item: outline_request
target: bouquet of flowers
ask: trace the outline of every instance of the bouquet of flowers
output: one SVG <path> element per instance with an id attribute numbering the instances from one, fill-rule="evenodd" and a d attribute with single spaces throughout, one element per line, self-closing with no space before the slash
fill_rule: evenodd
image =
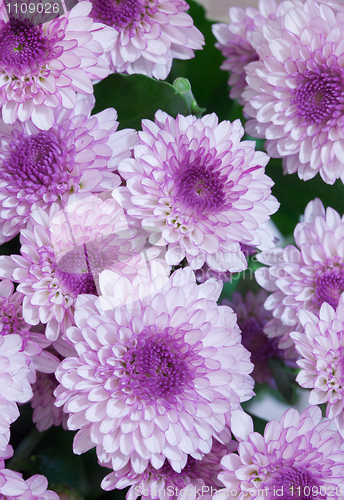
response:
<path id="1" fill-rule="evenodd" d="M 227 498 L 324 500 L 344 496 L 344 61 L 344 0 L 260 0 L 256 7 L 231 7 L 229 24 L 207 20 L 203 9 L 195 0 L 0 0 L 0 498 L 8 500 L 101 500 L 120 499 L 173 500 Z M 268 395 L 289 405 L 279 420 L 257 418 L 251 410 L 252 400 Z M 308 407 L 300 412 L 295 408 L 300 387 L 308 392 Z"/>

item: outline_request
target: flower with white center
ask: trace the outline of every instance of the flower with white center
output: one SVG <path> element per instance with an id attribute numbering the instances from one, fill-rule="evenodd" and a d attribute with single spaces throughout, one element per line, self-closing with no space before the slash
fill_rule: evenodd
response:
<path id="1" fill-rule="evenodd" d="M 152 241 L 159 245 L 168 245 L 167 262 L 172 265 L 179 264 L 185 256 L 192 269 L 200 269 L 205 263 L 216 271 L 239 272 L 248 266 L 240 245 L 245 244 L 263 249 L 273 248 L 273 237 L 265 223 L 269 220 L 269 215 L 277 211 L 279 204 L 271 194 L 272 180 L 264 174 L 269 157 L 261 152 L 255 152 L 255 142 L 240 140 L 245 132 L 239 120 L 232 122 L 226 121 L 219 123 L 216 114 L 207 115 L 200 119 L 191 115 L 186 117 L 179 115 L 175 119 L 161 111 L 157 111 L 154 121 L 142 120 L 143 131 L 139 133 L 140 144 L 134 148 L 134 158 L 122 161 L 118 168 L 119 172 L 127 181 L 127 187 L 115 189 L 113 195 L 132 216 L 141 220 L 144 228 L 152 231 Z"/>
<path id="2" fill-rule="evenodd" d="M 45 209 L 55 202 L 62 206 L 66 204 L 70 196 L 75 193 L 95 193 L 111 189 L 120 185 L 122 179 L 115 173 L 119 161 L 130 156 L 132 147 L 137 141 L 137 133 L 133 130 L 116 131 L 119 124 L 116 120 L 117 114 L 114 109 L 108 109 L 92 116 L 90 114 L 95 101 L 93 97 L 78 94 L 75 107 L 69 110 L 62 107 L 55 109 L 53 113 L 53 126 L 48 130 L 42 131 L 33 124 L 31 119 L 23 123 L 17 120 L 13 125 L 0 124 L 0 243 L 10 240 L 26 225 L 30 212 L 38 207 Z"/>
<path id="3" fill-rule="evenodd" d="M 244 111 L 253 119 L 247 122 L 246 129 L 251 136 L 266 138 L 267 151 L 270 156 L 284 159 L 284 173 L 297 173 L 302 180 L 309 180 L 319 172 L 325 183 L 332 184 L 339 178 L 344 181 L 343 155 L 344 151 L 344 51 L 343 44 L 344 30 L 343 26 L 344 12 L 336 9 L 336 2 L 319 4 L 314 0 L 286 2 L 279 4 L 277 17 L 273 20 L 268 20 L 266 24 L 251 35 L 250 40 L 259 57 L 259 61 L 252 62 L 245 67 L 247 87 L 242 96 L 245 102 Z"/>
<path id="4" fill-rule="evenodd" d="M 295 330 L 300 331 L 301 327 L 298 316 L 299 310 L 306 310 L 318 316 L 321 305 L 326 302 L 336 309 L 340 295 L 344 290 L 344 219 L 333 209 L 329 207 L 325 210 L 320 199 L 315 199 L 307 205 L 304 216 L 304 222 L 297 224 L 294 231 L 294 238 L 297 246 L 289 245 L 284 249 L 278 248 L 257 255 L 258 261 L 270 267 L 260 267 L 255 273 L 256 279 L 261 286 L 272 293 L 265 302 L 266 309 L 271 310 L 273 317 L 265 326 L 265 330 L 270 336 L 283 335 L 280 345 L 281 349 L 293 345 L 292 341 L 289 337 L 289 333 Z"/>
<path id="5" fill-rule="evenodd" d="M 312 390 L 309 397 L 309 404 L 315 405 L 327 403 L 326 412 L 327 418 L 333 420 L 339 432 L 344 438 L 344 296 L 342 293 L 336 310 L 326 302 L 320 307 L 319 317 L 305 310 L 299 312 L 299 318 L 303 327 L 303 332 L 294 332 L 290 334 L 295 344 L 296 349 L 303 359 L 296 362 L 302 369 L 295 380 L 302 386 Z"/>
<path id="6" fill-rule="evenodd" d="M 200 50 L 204 44 L 204 38 L 202 34 L 193 24 L 193 20 L 186 12 L 189 7 L 185 0 L 91 0 L 93 5 L 90 15 L 94 20 L 113 28 L 116 35 L 115 41 L 110 50 L 106 52 L 106 56 L 112 69 L 117 72 L 134 73 L 139 73 L 162 80 L 166 79 L 171 69 L 173 58 L 182 59 L 189 59 L 194 57 L 194 50 Z"/>
<path id="7" fill-rule="evenodd" d="M 82 295 L 77 300 L 75 318 L 76 326 L 67 330 L 66 335 L 78 353 L 78 357 L 67 357 L 57 369 L 56 376 L 60 383 L 55 392 L 57 404 L 70 414 L 67 425 L 70 430 L 78 430 L 74 440 L 74 452 L 80 454 L 95 446 L 100 462 L 118 471 L 129 464 L 135 474 L 142 474 L 150 464 L 155 470 L 163 467 L 166 459 L 177 473 L 186 466 L 188 456 L 198 460 L 211 451 L 212 440 L 230 425 L 234 434 L 243 432 L 246 422 L 246 414 L 241 410 L 240 402 L 251 399 L 253 382 L 249 374 L 252 369 L 248 352 L 241 344 L 241 338 L 234 312 L 227 306 L 219 307 L 216 302 L 221 291 L 221 283 L 211 279 L 198 287 L 193 271 L 188 267 L 174 272 L 171 278 L 157 274 L 151 283 L 133 282 L 110 271 L 104 271 L 100 276 L 101 296 Z"/>
<path id="8" fill-rule="evenodd" d="M 263 497 L 269 500 L 280 498 L 287 500 L 297 499 L 302 500 L 319 500 L 333 497 L 339 499 L 344 487 L 344 460 L 343 441 L 338 432 L 328 429 L 330 421 L 322 421 L 321 410 L 317 407 L 307 409 L 300 414 L 294 409 L 287 410 L 282 416 L 279 422 L 274 420 L 267 424 L 263 435 L 252 431 L 247 440 L 240 443 L 238 449 L 238 454 L 230 453 L 222 459 L 223 472 L 219 474 L 219 478 L 237 500 L 258 500 Z M 213 498 L 217 500 L 224 497 L 225 490 L 220 491 Z"/>
<path id="9" fill-rule="evenodd" d="M 12 124 L 17 120 L 25 121 L 30 118 L 39 129 L 47 130 L 54 125 L 54 109 L 62 105 L 65 109 L 73 109 L 76 104 L 76 93 L 93 94 L 92 80 L 105 78 L 110 72 L 108 65 L 101 57 L 106 49 L 114 43 L 116 33 L 101 23 L 94 23 L 88 15 L 93 5 L 89 1 L 79 3 L 65 15 L 36 27 L 28 18 L 22 19 L 8 16 L 5 10 L 0 12 L 0 107 L 2 107 L 2 118 L 5 123 Z"/>

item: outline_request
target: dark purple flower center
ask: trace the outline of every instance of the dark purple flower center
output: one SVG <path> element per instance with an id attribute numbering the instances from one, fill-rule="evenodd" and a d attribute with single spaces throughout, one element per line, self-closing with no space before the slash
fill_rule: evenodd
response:
<path id="1" fill-rule="evenodd" d="M 303 121 L 303 125 L 315 124 L 324 124 L 331 118 L 337 118 L 344 114 L 344 73 L 343 69 L 336 66 L 329 68 L 324 64 L 323 67 L 317 68 L 318 71 L 307 71 L 303 73 L 301 81 L 294 93 L 294 101 L 297 108 L 298 115 Z"/>
<path id="2" fill-rule="evenodd" d="M 344 271 L 340 269 L 331 269 L 316 277 L 315 282 L 315 296 L 313 300 L 319 308 L 325 301 L 335 309 L 337 307 L 340 295 L 344 290 Z"/>
<path id="3" fill-rule="evenodd" d="M 188 365 L 188 359 L 194 355 L 190 345 L 181 340 L 176 340 L 171 334 L 173 328 L 166 328 L 163 332 L 157 333 L 153 333 L 147 329 L 141 332 L 137 337 L 137 341 L 136 345 L 127 351 L 122 360 L 126 365 L 126 369 L 128 376 L 122 377 L 121 384 L 130 387 L 135 395 L 147 400 L 153 400 L 157 398 L 164 398 L 169 400 L 175 396 L 184 392 L 186 386 L 192 387 L 192 380 L 194 376 Z"/>
<path id="4" fill-rule="evenodd" d="M 176 184 L 173 192 L 179 206 L 183 206 L 191 211 L 193 215 L 204 214 L 204 215 L 216 212 L 223 208 L 225 201 L 225 191 L 224 193 L 225 180 L 223 176 L 211 166 L 206 167 L 196 163 L 190 165 L 178 172 L 175 181 Z"/>
<path id="5" fill-rule="evenodd" d="M 85 244 L 83 246 L 70 252 L 61 258 L 58 264 L 55 275 L 59 280 L 63 282 L 64 288 L 67 292 L 74 296 L 82 293 L 89 294 L 98 295 L 94 279 L 94 274 L 97 270 L 99 266 L 105 266 L 101 255 L 96 255 L 96 252 L 91 252 L 91 259 Z"/>
<path id="6" fill-rule="evenodd" d="M 11 17 L 8 23 L 0 20 L 0 62 L 1 66 L 18 73 L 16 76 L 20 76 L 20 74 L 30 73 L 32 69 L 42 65 L 50 53 L 50 48 L 48 39 L 43 34 L 42 26 L 35 26 L 26 18 L 22 19 L 18 19 Z"/>
<path id="7" fill-rule="evenodd" d="M 147 12 L 147 9 L 149 1 L 145 0 L 92 0 L 93 5 L 92 14 L 93 18 L 117 29 L 123 29 L 130 25 L 135 28 L 144 17 Z M 149 7 L 149 14 L 154 14 L 157 9 L 156 7 Z"/>
<path id="8" fill-rule="evenodd" d="M 272 489 L 270 486 L 270 491 L 273 490 L 273 496 L 274 500 L 280 499 L 281 500 L 318 500 L 322 499 L 325 500 L 327 497 L 325 489 L 320 487 L 318 481 L 316 481 L 311 473 L 305 468 L 301 469 L 297 467 L 288 467 L 286 470 L 278 471 L 275 475 Z"/>
<path id="9" fill-rule="evenodd" d="M 64 170 L 65 165 L 64 161 L 67 153 L 61 149 L 59 142 L 54 134 L 48 131 L 42 131 L 36 135 L 26 136 L 22 135 L 18 140 L 10 144 L 12 149 L 9 159 L 4 161 L 3 167 L 0 171 L 0 178 L 6 180 L 9 184 L 7 188 L 10 192 L 16 192 L 23 190 L 27 193 L 35 193 L 39 196 L 44 194 L 48 191 L 56 195 L 64 193 L 68 190 L 68 173 Z"/>
<path id="10" fill-rule="evenodd" d="M 282 357 L 282 351 L 278 347 L 279 338 L 268 338 L 263 330 L 263 326 L 256 318 L 251 316 L 242 321 L 238 321 L 238 324 L 242 332 L 242 343 L 245 348 L 251 352 L 251 360 L 254 365 L 266 361 L 271 358 L 276 357 Z"/>

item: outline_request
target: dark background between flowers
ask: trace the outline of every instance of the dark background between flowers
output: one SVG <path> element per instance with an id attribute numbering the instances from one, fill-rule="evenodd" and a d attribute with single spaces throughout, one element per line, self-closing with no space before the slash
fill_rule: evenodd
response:
<path id="1" fill-rule="evenodd" d="M 205 46 L 203 51 L 196 51 L 194 59 L 185 61 L 175 60 L 170 75 L 164 83 L 141 75 L 111 75 L 95 86 L 96 105 L 92 113 L 96 113 L 113 106 L 118 112 L 119 128 L 133 128 L 140 130 L 141 119 L 146 118 L 153 120 L 156 110 L 162 109 L 175 118 L 178 113 L 186 115 L 187 107 L 185 99 L 172 85 L 176 77 L 185 77 L 190 81 L 193 94 L 199 106 L 206 109 L 206 113 L 216 112 L 220 121 L 239 119 L 244 123 L 242 108 L 236 101 L 231 101 L 228 96 L 229 90 L 227 85 L 228 73 L 220 70 L 223 58 L 220 52 L 214 47 L 215 39 L 211 30 L 212 21 L 206 20 L 204 9 L 193 0 L 188 0 L 190 7 L 189 13 L 193 18 L 195 24 L 205 36 Z M 85 498 L 85 500 L 124 500 L 126 490 L 120 491 L 104 492 L 100 487 L 100 482 L 109 470 L 98 465 L 94 449 L 80 456 L 74 455 L 72 450 L 73 432 L 53 427 L 42 433 L 38 432 L 32 421 L 30 403 L 21 406 L 21 417 L 11 425 L 11 443 L 15 450 L 13 458 L 8 461 L 7 467 L 22 472 L 25 478 L 37 473 L 44 474 L 48 479 L 50 488 L 54 489 L 66 500 L 66 496 L 74 499 Z M 281 160 L 271 159 L 265 171 L 275 182 L 272 192 L 281 204 L 279 211 L 271 218 L 288 243 L 293 243 L 293 231 L 308 202 L 316 197 L 321 198 L 325 207 L 331 206 L 341 214 L 344 214 L 344 184 L 339 180 L 332 186 L 325 184 L 318 174 L 313 180 L 305 182 L 299 179 L 296 174 L 283 176 Z M 268 391 L 273 392 L 274 396 L 291 404 L 295 403 L 295 389 L 291 383 L 296 374 L 291 371 L 287 373 L 284 368 L 278 364 L 272 367 L 279 382 L 278 392 L 265 387 L 257 387 L 256 392 L 261 396 Z M 232 292 L 238 288 L 241 292 L 258 287 L 251 278 L 252 272 L 258 265 L 253 257 L 249 264 L 249 270 L 224 285 L 222 297 L 230 298 Z M 19 253 L 19 237 L 0 247 L 0 254 Z M 254 416 L 255 430 L 262 433 L 266 422 Z M 257 149 L 263 149 L 264 141 L 257 140 Z"/>

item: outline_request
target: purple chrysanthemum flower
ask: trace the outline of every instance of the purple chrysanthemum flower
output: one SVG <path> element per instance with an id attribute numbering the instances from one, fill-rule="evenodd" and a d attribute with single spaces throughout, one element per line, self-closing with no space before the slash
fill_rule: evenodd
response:
<path id="1" fill-rule="evenodd" d="M 252 397 L 253 379 L 248 375 L 252 368 L 248 351 L 240 344 L 241 337 L 235 321 L 236 316 L 228 306 L 219 307 L 216 302 L 221 291 L 221 283 L 213 280 L 197 286 L 193 272 L 189 267 L 176 271 L 171 278 L 158 274 L 148 287 L 139 282 L 135 285 L 121 278 L 127 297 L 123 297 L 117 274 L 105 270 L 100 276 L 100 288 L 103 294 L 99 298 L 89 295 L 80 296 L 77 301 L 75 319 L 77 326 L 67 330 L 66 336 L 75 347 L 79 356 L 65 359 L 56 371 L 56 376 L 61 385 L 56 389 L 57 404 L 70 414 L 67 427 L 72 430 L 80 429 L 74 440 L 74 452 L 80 454 L 95 446 L 99 461 L 119 472 L 129 462 L 135 473 L 142 474 L 150 465 L 156 469 L 163 468 L 166 458 L 175 471 L 179 472 L 186 466 L 188 455 L 198 460 L 211 450 L 213 436 L 217 436 L 230 424 L 235 435 L 237 430 L 242 435 L 246 420 L 239 403 Z"/>
<path id="2" fill-rule="evenodd" d="M 179 497 L 184 498 L 188 486 L 191 491 L 185 496 L 196 498 L 203 498 L 207 496 L 211 498 L 211 492 L 224 485 L 217 478 L 218 473 L 222 470 L 220 462 L 223 456 L 231 450 L 235 450 L 237 446 L 237 442 L 231 441 L 228 445 L 224 445 L 213 439 L 212 449 L 200 460 L 196 460 L 189 455 L 186 465 L 180 472 L 176 472 L 166 459 L 162 467 L 156 469 L 150 465 L 140 474 L 134 472 L 132 467 L 129 463 L 121 470 L 108 474 L 102 481 L 102 488 L 106 490 L 121 489 L 131 486 L 126 496 L 127 500 L 135 500 L 139 496 L 144 500 L 151 500 L 155 499 L 164 500 L 177 500 Z"/>
<path id="3" fill-rule="evenodd" d="M 263 173 L 269 157 L 261 152 L 254 152 L 255 143 L 251 141 L 239 141 L 245 132 L 239 120 L 233 122 L 225 121 L 219 124 L 216 114 L 207 115 L 199 119 L 192 115 L 185 117 L 180 115 L 175 119 L 159 110 L 155 116 L 155 122 L 142 120 L 143 131 L 139 133 L 140 145 L 134 148 L 134 158 L 122 161 L 118 168 L 120 173 L 127 181 L 127 187 L 114 190 L 113 195 L 132 216 L 142 220 L 143 227 L 152 231 L 152 240 L 159 245 L 168 245 L 167 262 L 172 265 L 179 264 L 185 256 L 193 269 L 200 269 L 205 263 L 214 270 L 237 272 L 247 268 L 247 262 L 239 243 L 266 249 L 273 247 L 273 237 L 266 225 L 270 215 L 278 209 L 279 204 L 271 194 L 272 180 Z"/>
<path id="4" fill-rule="evenodd" d="M 94 101 L 93 97 L 78 94 L 75 109 L 69 110 L 60 107 L 53 112 L 53 127 L 46 131 L 41 131 L 29 120 L 23 123 L 16 121 L 13 126 L 0 123 L 0 244 L 11 239 L 26 225 L 30 212 L 39 206 L 45 209 L 54 202 L 65 205 L 72 193 L 94 193 L 111 189 L 121 184 L 120 177 L 114 173 L 120 160 L 131 156 L 131 148 L 137 141 L 137 133 L 132 130 L 124 130 L 116 132 L 118 126 L 116 111 L 111 108 L 90 117 Z"/>
<path id="5" fill-rule="evenodd" d="M 221 304 L 231 306 L 237 315 L 237 322 L 242 334 L 242 343 L 251 354 L 251 361 L 255 367 L 251 375 L 257 383 L 269 383 L 274 386 L 271 370 L 268 364 L 268 360 L 272 358 L 279 359 L 284 357 L 283 351 L 278 348 L 279 337 L 269 338 L 264 331 L 264 327 L 272 317 L 272 313 L 264 308 L 264 303 L 268 296 L 266 290 L 260 290 L 256 296 L 252 291 L 247 292 L 245 298 L 239 293 L 235 291 L 232 295 L 231 300 L 223 299 Z"/>
<path id="6" fill-rule="evenodd" d="M 182 59 L 189 59 L 194 57 L 194 50 L 200 50 L 204 44 L 204 38 L 202 34 L 193 24 L 193 19 L 185 12 L 190 8 L 185 0 L 91 0 L 93 5 L 90 15 L 95 20 L 113 28 L 117 36 L 114 44 L 106 54 L 111 68 L 116 72 L 139 73 L 159 79 L 166 79 L 171 69 L 173 58 Z"/>
<path id="7" fill-rule="evenodd" d="M 114 42 L 115 32 L 102 24 L 92 22 L 88 15 L 92 7 L 91 2 L 81 2 L 65 15 L 41 25 L 36 26 L 27 19 L 8 18 L 4 12 L 0 12 L 0 105 L 2 109 L 2 117 L 5 123 L 13 124 L 16 120 L 25 121 L 30 118 L 39 129 L 47 130 L 54 125 L 53 110 L 61 105 L 65 108 L 72 109 L 76 106 L 76 92 L 83 94 L 93 94 L 92 79 L 101 79 L 106 77 L 110 71 L 108 66 L 101 57 L 105 49 Z"/>
<path id="8" fill-rule="evenodd" d="M 211 25 L 214 35 L 218 41 L 215 45 L 222 53 L 225 59 L 221 66 L 222 71 L 223 70 L 232 72 L 227 84 L 232 88 L 230 94 L 231 99 L 238 99 L 240 104 L 244 104 L 241 94 L 246 86 L 246 79 L 245 66 L 249 63 L 259 59 L 257 52 L 252 46 L 250 42 L 250 35 L 257 27 L 265 24 L 267 18 L 274 18 L 276 15 L 277 5 L 275 0 L 259 0 L 259 11 L 252 7 L 247 7 L 245 10 L 240 7 L 230 7 L 229 12 L 231 20 L 230 24 L 218 23 Z"/>
<path id="9" fill-rule="evenodd" d="M 305 211 L 304 222 L 297 224 L 294 233 L 295 242 L 297 246 L 289 245 L 285 248 L 276 248 L 272 251 L 260 253 L 257 258 L 260 262 L 269 266 L 260 268 L 254 273 L 259 284 L 269 292 L 273 292 L 265 302 L 265 307 L 272 312 L 274 318 L 267 323 L 265 330 L 270 334 L 284 335 L 280 344 L 281 349 L 293 344 L 288 334 L 294 330 L 300 330 L 301 326 L 297 314 L 302 309 L 313 313 L 318 316 L 321 305 L 326 302 L 336 309 L 340 295 L 344 290 L 344 217 L 340 217 L 338 213 L 330 207 L 325 211 L 322 203 L 318 198 L 308 204 Z"/>
<path id="10" fill-rule="evenodd" d="M 299 318 L 304 329 L 303 333 L 295 332 L 290 334 L 295 344 L 296 349 L 303 358 L 297 362 L 302 369 L 295 380 L 302 386 L 312 390 L 309 397 L 309 404 L 315 405 L 327 403 L 326 414 L 327 418 L 333 419 L 338 430 L 344 437 L 344 296 L 342 293 L 336 310 L 326 303 L 320 307 L 319 317 L 305 310 L 299 312 Z"/>
<path id="11" fill-rule="evenodd" d="M 0 256 L 0 275 L 20 283 L 17 290 L 25 295 L 23 302 L 23 317 L 30 325 L 46 324 L 45 334 L 52 342 L 70 326 L 74 324 L 74 306 L 77 296 L 81 293 L 98 294 L 98 275 L 104 269 L 112 269 L 130 276 L 136 276 L 140 271 L 141 252 L 146 242 L 145 237 L 138 235 L 136 229 L 128 229 L 128 221 L 121 208 L 112 198 L 104 201 L 95 196 L 82 199 L 71 198 L 67 207 L 62 211 L 57 204 L 52 204 L 47 212 L 40 208 L 32 212 L 27 228 L 21 231 L 21 255 Z M 158 250 L 152 249 L 151 259 L 157 256 Z"/>
<path id="12" fill-rule="evenodd" d="M 219 478 L 230 492 L 235 491 L 237 500 L 243 500 L 248 497 L 253 500 L 264 498 L 271 500 L 278 498 L 285 500 L 324 500 L 331 497 L 339 499 L 344 486 L 344 460 L 343 441 L 338 432 L 328 429 L 330 421 L 321 422 L 321 411 L 318 407 L 305 409 L 300 415 L 295 409 L 290 409 L 283 414 L 279 422 L 274 420 L 267 424 L 263 436 L 256 432 L 251 433 L 246 441 L 239 444 L 238 454 L 231 453 L 222 459 L 223 472 L 219 474 Z M 215 496 L 216 500 L 222 497 L 220 489 L 220 495 Z"/>
<path id="13" fill-rule="evenodd" d="M 332 184 L 339 178 L 344 181 L 343 155 L 344 151 L 344 53 L 343 44 L 344 30 L 343 26 L 344 14 L 324 4 L 319 5 L 315 0 L 308 0 L 304 3 L 285 1 L 279 5 L 277 19 L 268 21 L 264 28 L 251 35 L 251 42 L 259 56 L 259 61 L 251 63 L 245 67 L 248 86 L 242 95 L 246 103 L 244 110 L 253 119 L 247 123 L 247 130 L 251 135 L 268 139 L 266 144 L 268 154 L 273 157 L 284 158 L 284 170 L 287 174 L 297 172 L 300 178 L 306 180 L 313 178 L 318 172 L 326 183 Z"/>

